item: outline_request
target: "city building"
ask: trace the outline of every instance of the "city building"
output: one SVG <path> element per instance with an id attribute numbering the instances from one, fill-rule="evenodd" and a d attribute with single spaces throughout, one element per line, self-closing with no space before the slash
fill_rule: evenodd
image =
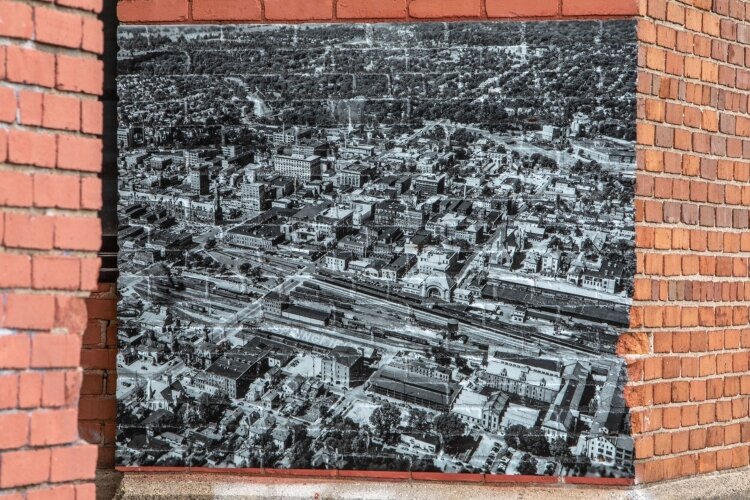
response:
<path id="1" fill-rule="evenodd" d="M 382 395 L 427 408 L 442 411 L 449 411 L 461 387 L 456 383 L 443 381 L 439 379 L 428 377 L 410 377 L 408 372 L 391 366 L 387 366 L 382 368 L 371 377 L 369 383 L 369 390 Z"/>
<path id="2" fill-rule="evenodd" d="M 247 182 L 242 184 L 241 191 L 241 195 L 242 205 L 245 210 L 258 211 L 266 210 L 268 206 L 269 196 L 264 183 L 254 182 Z"/>
<path id="3" fill-rule="evenodd" d="M 426 195 L 431 196 L 443 193 L 445 188 L 445 175 L 432 175 L 426 174 L 416 177 L 414 189 Z"/>
<path id="4" fill-rule="evenodd" d="M 497 350 L 488 356 L 488 360 L 485 375 L 488 385 L 492 388 L 549 403 L 553 402 L 562 385 L 560 361 L 555 360 L 508 353 Z"/>
<path id="5" fill-rule="evenodd" d="M 306 182 L 321 179 L 321 159 L 319 156 L 285 155 L 278 155 L 273 158 L 273 166 L 275 171 L 286 177 L 291 177 Z"/>
<path id="6" fill-rule="evenodd" d="M 241 350 L 234 350 L 226 353 L 207 368 L 199 377 L 199 384 L 216 388 L 231 398 L 243 398 L 251 382 L 262 374 L 267 369 L 267 362 L 265 357 L 254 353 Z"/>
<path id="7" fill-rule="evenodd" d="M 209 178 L 209 172 L 207 166 L 202 166 L 191 169 L 189 176 L 189 183 L 192 193 L 203 196 L 208 195 L 210 191 Z"/>
<path id="8" fill-rule="evenodd" d="M 365 378 L 364 359 L 360 352 L 356 348 L 345 346 L 337 346 L 321 359 L 321 371 L 320 375 L 324 383 L 346 388 L 354 387 L 363 383 Z"/>

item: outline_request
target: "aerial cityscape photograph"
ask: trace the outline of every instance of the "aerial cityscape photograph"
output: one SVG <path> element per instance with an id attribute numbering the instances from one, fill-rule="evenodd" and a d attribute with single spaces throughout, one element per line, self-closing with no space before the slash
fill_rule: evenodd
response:
<path id="1" fill-rule="evenodd" d="M 127 26 L 118 30 L 118 235 L 119 251 L 117 464 L 123 466 L 369 470 L 632 478 L 633 446 L 623 391 L 627 373 L 615 350 L 619 334 L 628 327 L 634 272 L 635 86 L 637 51 L 634 21 L 569 21 L 556 22 Z"/>

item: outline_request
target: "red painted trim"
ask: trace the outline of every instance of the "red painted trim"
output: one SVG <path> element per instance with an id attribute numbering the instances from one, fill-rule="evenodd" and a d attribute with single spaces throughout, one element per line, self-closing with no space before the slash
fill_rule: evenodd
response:
<path id="1" fill-rule="evenodd" d="M 358 479 L 367 480 L 378 479 L 394 481 L 404 481 L 408 480 L 423 481 L 466 482 L 482 482 L 490 484 L 560 484 L 583 485 L 615 487 L 626 487 L 635 485 L 634 479 L 626 478 L 607 478 L 585 477 L 535 476 L 458 473 L 436 473 L 430 472 L 343 470 L 235 468 L 181 467 L 139 466 L 115 466 L 116 471 L 126 473 L 157 473 L 161 474 L 174 473 L 187 473 L 230 474 L 263 477 L 282 477 L 289 478 L 302 477 L 322 479 Z"/>
<path id="2" fill-rule="evenodd" d="M 449 473 L 427 472 L 412 472 L 412 477 L 414 480 L 431 481 L 471 482 L 484 482 L 485 478 L 485 474 L 477 473 Z"/>
<path id="3" fill-rule="evenodd" d="M 344 478 L 375 479 L 385 479 L 399 481 L 409 480 L 412 474 L 408 471 L 376 471 L 364 470 L 360 471 L 356 470 L 338 470 L 338 474 L 337 477 Z"/>
<path id="4" fill-rule="evenodd" d="M 563 479 L 565 484 L 585 484 L 592 485 L 615 486 L 631 486 L 635 484 L 634 478 L 613 478 L 591 477 L 565 477 Z"/>
<path id="5" fill-rule="evenodd" d="M 489 483 L 500 484 L 555 484 L 562 483 L 564 479 L 563 477 L 555 476 L 544 476 L 522 475 L 485 474 L 485 482 Z"/>

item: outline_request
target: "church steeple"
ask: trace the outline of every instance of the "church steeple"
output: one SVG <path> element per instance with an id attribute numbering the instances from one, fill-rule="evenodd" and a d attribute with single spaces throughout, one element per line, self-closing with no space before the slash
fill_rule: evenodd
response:
<path id="1" fill-rule="evenodd" d="M 220 196 L 219 187 L 217 183 L 215 186 L 214 209 L 214 219 L 216 224 L 221 223 L 223 219 L 223 215 L 221 205 L 221 200 Z"/>

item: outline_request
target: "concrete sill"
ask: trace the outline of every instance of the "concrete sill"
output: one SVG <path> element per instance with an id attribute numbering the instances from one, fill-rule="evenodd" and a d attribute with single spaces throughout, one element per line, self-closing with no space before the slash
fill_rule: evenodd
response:
<path id="1" fill-rule="evenodd" d="M 101 471 L 97 474 L 97 498 L 101 500 L 118 499 L 166 498 L 195 499 L 221 498 L 298 499 L 320 500 L 327 499 L 406 499 L 423 500 L 452 499 L 463 500 L 495 498 L 534 500 L 548 500 L 562 497 L 567 500 L 590 499 L 602 500 L 617 499 L 635 500 L 640 499 L 750 499 L 750 471 L 744 470 L 719 473 L 645 486 L 621 487 L 602 487 L 582 485 L 550 485 L 499 483 L 452 483 L 429 481 L 396 481 L 349 479 L 320 479 L 277 477 L 262 477 L 232 474 L 190 473 L 145 473 Z"/>

